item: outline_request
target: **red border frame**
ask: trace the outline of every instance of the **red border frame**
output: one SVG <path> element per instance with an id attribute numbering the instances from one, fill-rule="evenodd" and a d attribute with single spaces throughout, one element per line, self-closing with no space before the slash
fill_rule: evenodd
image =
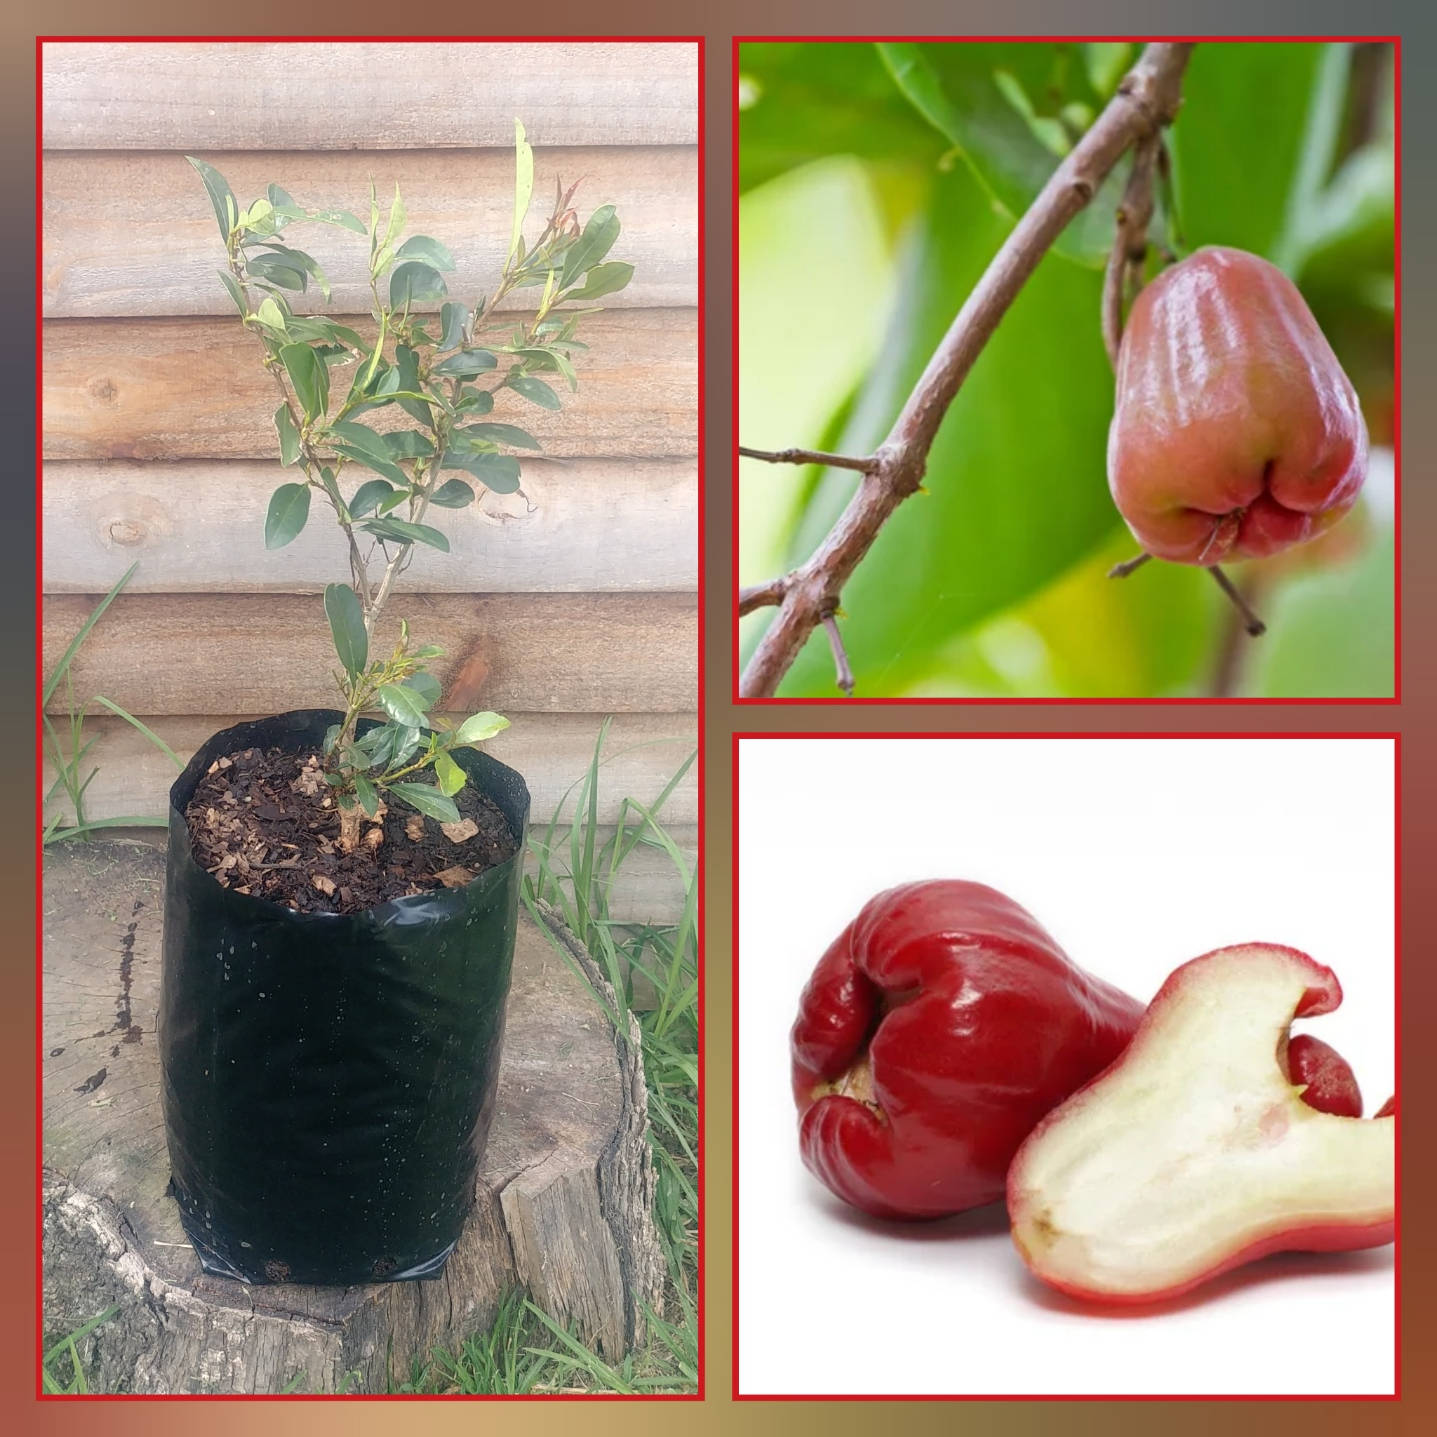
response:
<path id="1" fill-rule="evenodd" d="M 731 414 L 735 433 L 731 467 L 731 522 L 733 539 L 730 566 L 731 701 L 738 707 L 835 705 L 1044 706 L 1138 705 L 1223 706 L 1399 705 L 1402 697 L 1401 505 L 1402 501 L 1401 379 L 1402 45 L 1401 35 L 850 35 L 745 35 L 734 35 L 732 45 L 731 331 L 733 335 Z M 739 155 L 740 117 L 738 83 L 741 44 L 750 43 L 876 43 L 901 40 L 907 42 L 1052 43 L 1188 41 L 1199 43 L 1390 43 L 1394 50 L 1394 388 L 1393 400 L 1394 458 L 1394 659 L 1393 694 L 1389 697 L 1223 697 L 1201 696 L 1030 697 L 1018 696 L 924 697 L 853 696 L 740 697 L 741 668 L 740 622 L 735 599 L 740 589 L 738 552 L 740 465 L 738 453 L 740 294 L 739 257 Z"/>
<path id="2" fill-rule="evenodd" d="M 43 500 L 43 273 L 43 53 L 45 44 L 100 43 L 168 44 L 183 43 L 370 43 L 689 44 L 697 47 L 697 340 L 696 367 L 698 523 L 695 539 L 698 568 L 697 595 L 698 846 L 697 949 L 698 1098 L 697 1185 L 698 1207 L 696 1302 L 698 1376 L 696 1393 L 493 1394 L 311 1393 L 203 1394 L 48 1394 L 43 1387 L 43 1101 L 41 1075 L 43 1044 L 43 938 L 37 922 L 35 944 L 36 1004 L 35 1032 L 36 1398 L 42 1401 L 238 1402 L 293 1401 L 343 1402 L 420 1401 L 543 1403 L 703 1402 L 706 1388 L 705 1305 L 706 1206 L 704 1188 L 704 1157 L 706 1125 L 704 996 L 705 978 L 704 918 L 706 899 L 704 875 L 705 709 L 706 666 L 703 639 L 705 449 L 705 247 L 707 118 L 705 108 L 705 35 L 504 35 L 489 36 L 309 35 L 37 35 L 35 41 L 35 480 L 37 500 Z M 35 913 L 43 911 L 43 851 L 39 841 L 44 811 L 42 693 L 43 687 L 43 502 L 37 502 L 35 544 L 36 585 L 35 652 Z"/>
<path id="3" fill-rule="evenodd" d="M 735 731 L 731 741 L 732 854 L 733 888 L 731 919 L 733 936 L 731 1065 L 732 1138 L 731 1143 L 731 1399 L 735 1402 L 913 1402 L 936 1401 L 965 1402 L 1000 1401 L 1047 1402 L 1396 1402 L 1402 1399 L 1401 1216 L 1401 1123 L 1396 1127 L 1396 1189 L 1394 1255 L 1394 1391 L 1390 1394 L 1085 1394 L 961 1393 L 895 1394 L 741 1393 L 739 1370 L 740 1289 L 739 1284 L 740 1229 L 739 1224 L 739 991 L 741 956 L 738 952 L 739 917 L 740 795 L 740 749 L 742 740 L 940 740 L 945 741 L 1079 739 L 1137 741 L 1182 739 L 1227 740 L 1235 739 L 1316 740 L 1343 739 L 1389 740 L 1393 745 L 1394 821 L 1394 1075 L 1401 1080 L 1401 943 L 1401 806 L 1402 736 L 1399 732 L 1179 731 L 1133 732 L 1107 731 L 846 732 L 810 731 L 779 732 Z"/>

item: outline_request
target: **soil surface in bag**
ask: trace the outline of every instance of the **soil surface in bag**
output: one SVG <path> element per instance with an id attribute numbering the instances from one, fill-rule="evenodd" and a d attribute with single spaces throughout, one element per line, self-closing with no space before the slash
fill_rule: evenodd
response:
<path id="1" fill-rule="evenodd" d="M 312 753 L 337 713 L 309 710 L 236 726 L 203 745 L 171 789 L 159 1037 L 162 1100 L 174 1198 L 205 1271 L 246 1281 L 347 1285 L 438 1276 L 469 1210 L 492 1112 L 518 910 L 523 849 L 459 887 L 443 886 L 351 914 L 300 912 L 224 886 L 197 861 L 185 812 L 217 759 L 249 749 Z M 530 798 L 521 776 L 479 750 L 456 753 L 473 786 L 499 806 L 511 835 L 523 835 Z"/>
<path id="2" fill-rule="evenodd" d="M 212 763 L 184 812 L 198 862 L 224 886 L 304 912 L 357 913 L 392 899 L 464 884 L 513 856 L 517 842 L 500 808 L 470 785 L 454 796 L 461 822 L 443 825 L 390 796 L 374 816 L 363 821 L 359 847 L 349 856 L 338 850 L 339 816 L 332 789 L 324 782 L 319 753 L 254 747 L 221 756 Z"/>

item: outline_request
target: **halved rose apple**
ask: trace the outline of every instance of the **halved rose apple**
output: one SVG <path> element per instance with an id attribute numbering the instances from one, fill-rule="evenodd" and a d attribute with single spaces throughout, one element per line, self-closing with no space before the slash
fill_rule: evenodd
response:
<path id="1" fill-rule="evenodd" d="M 1145 1303 L 1176 1296 L 1235 1266 L 1282 1250 L 1323 1251 L 1380 1246 L 1394 1238 L 1395 1116 L 1367 1120 L 1321 1112 L 1305 1102 L 1287 1072 L 1288 1028 L 1293 1019 L 1333 1011 L 1342 999 L 1334 973 L 1295 950 L 1266 944 L 1219 949 L 1179 968 L 1162 986 L 1127 1049 L 1108 1069 L 1050 1113 L 1020 1147 L 1008 1174 L 1008 1203 L 1015 1245 L 1036 1276 L 1069 1294 L 1107 1303 Z"/>

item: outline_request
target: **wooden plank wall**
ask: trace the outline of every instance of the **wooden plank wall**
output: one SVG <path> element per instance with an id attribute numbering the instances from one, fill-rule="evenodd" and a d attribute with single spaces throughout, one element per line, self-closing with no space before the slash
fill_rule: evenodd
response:
<path id="1" fill-rule="evenodd" d="M 273 393 L 216 277 L 218 241 L 208 201 L 184 154 L 210 158 L 245 202 L 274 179 L 304 203 L 361 209 L 371 176 L 382 194 L 401 182 L 413 231 L 435 235 L 456 254 L 451 294 L 477 295 L 502 262 L 510 233 L 513 117 L 522 117 L 535 152 L 537 213 L 556 181 L 580 179 L 579 212 L 614 202 L 625 226 L 614 256 L 635 263 L 635 281 L 586 324 L 579 391 L 558 415 L 528 406 L 494 415 L 526 426 L 544 443 L 543 457 L 525 462 L 523 495 L 495 496 L 446 517 L 453 552 L 417 555 L 390 613 L 448 651 L 436 667 L 450 708 L 498 707 L 514 720 L 492 750 L 527 774 L 542 823 L 585 767 L 604 714 L 614 715 L 599 821 L 614 824 L 626 795 L 649 803 L 697 743 L 697 47 L 679 44 L 136 44 L 89 42 L 44 47 L 43 473 L 44 655 L 53 664 L 103 592 L 136 560 L 137 574 L 89 638 L 73 668 L 77 697 L 102 693 L 145 719 L 182 757 L 236 717 L 330 702 L 328 640 L 317 591 L 345 571 L 338 535 L 321 522 L 277 554 L 263 549 L 263 509 L 280 472 L 273 451 Z M 92 819 L 163 811 L 171 764 L 121 720 L 91 719 L 97 775 L 87 795 Z M 355 237 L 316 228 L 307 238 L 333 282 L 332 315 L 364 314 L 368 296 Z M 631 916 L 669 917 L 679 896 L 659 864 L 626 889 Z M 692 851 L 699 806 L 693 770 L 666 806 L 676 837 Z M 314 294 L 296 301 L 298 311 L 325 308 Z"/>

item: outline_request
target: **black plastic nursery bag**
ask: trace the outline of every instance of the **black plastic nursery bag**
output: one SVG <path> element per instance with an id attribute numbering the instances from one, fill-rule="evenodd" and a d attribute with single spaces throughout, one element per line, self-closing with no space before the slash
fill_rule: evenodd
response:
<path id="1" fill-rule="evenodd" d="M 171 789 L 159 1040 L 163 1105 L 175 1197 L 187 1232 L 206 1271 L 248 1281 L 350 1284 L 437 1276 L 456 1242 L 471 1202 L 492 1110 L 514 945 L 529 793 L 519 773 L 471 748 L 453 754 L 477 788 L 499 805 L 520 843 L 514 857 L 461 888 L 401 898 L 355 915 L 305 914 L 225 888 L 196 862 L 183 811 L 215 758 L 254 746 L 317 750 L 338 712 L 312 709 L 239 725 L 217 734 L 196 754 Z"/>

